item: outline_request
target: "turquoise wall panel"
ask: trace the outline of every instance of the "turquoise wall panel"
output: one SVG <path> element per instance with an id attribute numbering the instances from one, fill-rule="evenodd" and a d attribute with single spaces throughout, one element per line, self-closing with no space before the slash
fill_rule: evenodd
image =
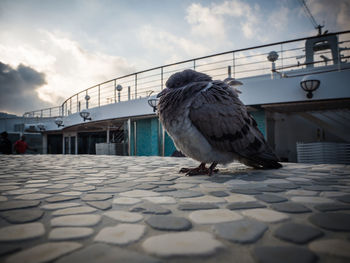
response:
<path id="1" fill-rule="evenodd" d="M 141 156 L 149 156 L 158 155 L 158 123 L 157 119 L 152 118 L 154 119 L 147 119 L 137 120 L 136 123 L 136 143 L 137 151 L 136 155 Z"/>
<path id="2" fill-rule="evenodd" d="M 176 149 L 175 145 L 174 145 L 173 141 L 169 135 L 165 132 L 165 141 L 164 145 L 165 145 L 164 155 L 167 156 L 171 156 Z"/>
<path id="3" fill-rule="evenodd" d="M 261 131 L 265 138 L 266 138 L 266 128 L 265 115 L 265 111 L 261 110 L 259 111 L 250 112 L 250 113 L 256 121 L 259 129 Z"/>

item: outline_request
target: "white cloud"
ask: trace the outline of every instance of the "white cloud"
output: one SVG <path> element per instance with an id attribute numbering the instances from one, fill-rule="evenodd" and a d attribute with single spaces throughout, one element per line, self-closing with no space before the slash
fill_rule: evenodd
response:
<path id="1" fill-rule="evenodd" d="M 157 50 L 157 55 L 164 58 L 164 63 L 171 63 L 186 59 L 205 55 L 209 52 L 209 48 L 199 42 L 195 42 L 190 40 L 186 38 L 177 36 L 169 32 L 163 31 L 158 28 L 148 25 L 142 27 L 140 31 L 139 36 L 143 46 L 151 50 Z"/>
<path id="2" fill-rule="evenodd" d="M 135 68 L 131 65 L 122 57 L 108 55 L 97 52 L 88 52 L 81 47 L 79 43 L 70 39 L 62 33 L 58 32 L 42 31 L 34 32 L 30 39 L 16 39 L 17 43 L 24 43 L 16 46 L 12 45 L 11 35 L 7 34 L 8 38 L 0 37 L 7 40 L 0 44 L 0 57 L 2 62 L 15 66 L 22 64 L 30 66 L 36 70 L 45 73 L 47 84 L 38 89 L 39 97 L 55 106 L 61 104 L 63 99 L 67 98 L 80 91 L 107 80 L 130 73 L 135 72 Z M 38 108 L 42 107 L 38 104 Z"/>

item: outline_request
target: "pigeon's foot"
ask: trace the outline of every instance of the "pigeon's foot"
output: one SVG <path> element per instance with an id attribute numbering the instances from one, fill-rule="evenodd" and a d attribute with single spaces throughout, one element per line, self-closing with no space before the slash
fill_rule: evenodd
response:
<path id="1" fill-rule="evenodd" d="M 205 163 L 201 163 L 198 167 L 194 168 L 181 168 L 179 172 L 180 173 L 185 173 L 187 177 L 188 176 L 202 175 L 206 175 L 210 176 L 214 173 L 216 173 L 220 170 L 216 169 L 214 169 L 217 164 L 217 163 L 214 162 L 209 168 L 206 168 Z"/>

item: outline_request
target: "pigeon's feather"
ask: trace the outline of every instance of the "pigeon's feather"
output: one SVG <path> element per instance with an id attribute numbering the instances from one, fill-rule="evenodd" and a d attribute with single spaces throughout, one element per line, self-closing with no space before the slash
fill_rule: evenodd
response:
<path id="1" fill-rule="evenodd" d="M 190 106 L 190 110 L 189 117 L 193 124 L 214 148 L 220 151 L 227 152 L 231 152 L 236 154 L 240 157 L 241 161 L 247 161 L 251 166 L 254 162 L 257 166 L 273 166 L 277 158 L 269 146 L 266 142 L 255 121 L 247 111 L 244 105 L 239 99 L 237 93 L 226 84 L 220 81 L 216 81 L 212 83 L 211 88 L 198 93 Z"/>
<path id="2" fill-rule="evenodd" d="M 159 117 L 164 127 L 172 138 L 176 147 L 186 155 L 203 163 L 227 163 L 237 159 L 247 165 L 259 168 L 278 168 L 282 166 L 277 162 L 277 158 L 266 142 L 255 121 L 247 111 L 245 106 L 240 100 L 236 91 L 229 85 L 222 81 L 213 80 L 208 75 L 191 70 L 186 70 L 182 72 L 176 73 L 170 77 L 166 84 L 167 88 L 158 94 L 159 99 L 158 109 Z"/>

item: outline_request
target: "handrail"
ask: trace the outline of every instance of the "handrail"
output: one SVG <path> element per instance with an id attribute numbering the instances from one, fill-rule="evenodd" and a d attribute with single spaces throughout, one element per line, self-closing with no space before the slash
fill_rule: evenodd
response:
<path id="1" fill-rule="evenodd" d="M 282 69 L 297 67 L 299 68 L 306 65 L 306 63 L 299 63 L 293 66 L 290 59 L 300 59 L 300 55 L 294 53 L 302 51 L 303 48 L 299 46 L 285 49 L 284 45 L 308 40 L 309 39 L 319 38 L 320 36 L 313 36 L 277 42 L 218 53 L 159 66 L 129 74 L 105 81 L 90 87 L 75 94 L 65 100 L 60 107 L 58 106 L 25 113 L 24 115 L 34 116 L 36 112 L 40 112 L 42 117 L 44 111 L 51 111 L 58 108 L 58 112 L 60 116 L 68 115 L 76 110 L 78 111 L 84 108 L 85 101 L 80 101 L 88 94 L 92 95 L 97 91 L 97 99 L 93 96 L 89 102 L 91 107 L 100 106 L 117 102 L 117 95 L 115 89 L 116 84 L 122 84 L 128 87 L 128 95 L 118 95 L 118 98 L 125 98 L 126 96 L 131 99 L 132 95 L 134 99 L 145 94 L 146 97 L 149 90 L 144 90 L 156 87 L 162 89 L 168 75 L 171 73 L 188 68 L 195 69 L 201 67 L 201 72 L 208 72 L 212 71 L 215 76 L 223 75 L 225 70 L 228 66 L 233 67 L 233 76 L 245 73 L 253 73 L 260 71 L 264 74 L 271 73 L 270 62 L 261 60 L 257 61 L 253 59 L 259 56 L 266 56 L 266 51 L 255 54 L 250 54 L 256 50 L 279 45 L 281 49 L 275 51 L 282 56 L 278 62 L 282 64 L 275 69 Z M 198 65 L 198 61 L 209 59 L 220 59 L 221 56 L 229 55 L 232 54 L 232 58 L 227 58 L 216 61 L 208 61 L 207 63 Z M 330 33 L 322 36 L 328 36 L 346 34 L 350 33 L 350 30 L 338 32 Z M 247 66 L 261 64 L 261 68 L 247 69 Z M 338 43 L 348 43 L 350 40 L 343 40 Z M 101 98 L 101 92 L 112 94 L 110 95 L 106 94 Z M 143 89 L 137 89 L 141 86 L 148 83 Z M 146 73 L 150 73 L 154 71 L 151 75 L 141 76 Z M 180 69 L 174 67 L 179 65 L 184 65 Z M 239 64 L 235 63 L 239 60 L 243 60 Z M 321 61 L 315 61 L 315 64 L 323 62 Z M 219 65 L 215 68 L 210 68 L 215 65 Z M 244 54 L 238 57 L 237 54 Z M 343 51 L 340 47 L 339 52 Z M 102 102 L 106 99 L 107 103 Z M 250 52 L 245 55 L 244 52 Z M 125 80 L 120 83 L 119 80 Z M 109 86 L 102 87 L 107 84 Z M 287 61 L 285 65 L 284 61 Z M 223 64 L 222 66 L 217 64 Z"/>

